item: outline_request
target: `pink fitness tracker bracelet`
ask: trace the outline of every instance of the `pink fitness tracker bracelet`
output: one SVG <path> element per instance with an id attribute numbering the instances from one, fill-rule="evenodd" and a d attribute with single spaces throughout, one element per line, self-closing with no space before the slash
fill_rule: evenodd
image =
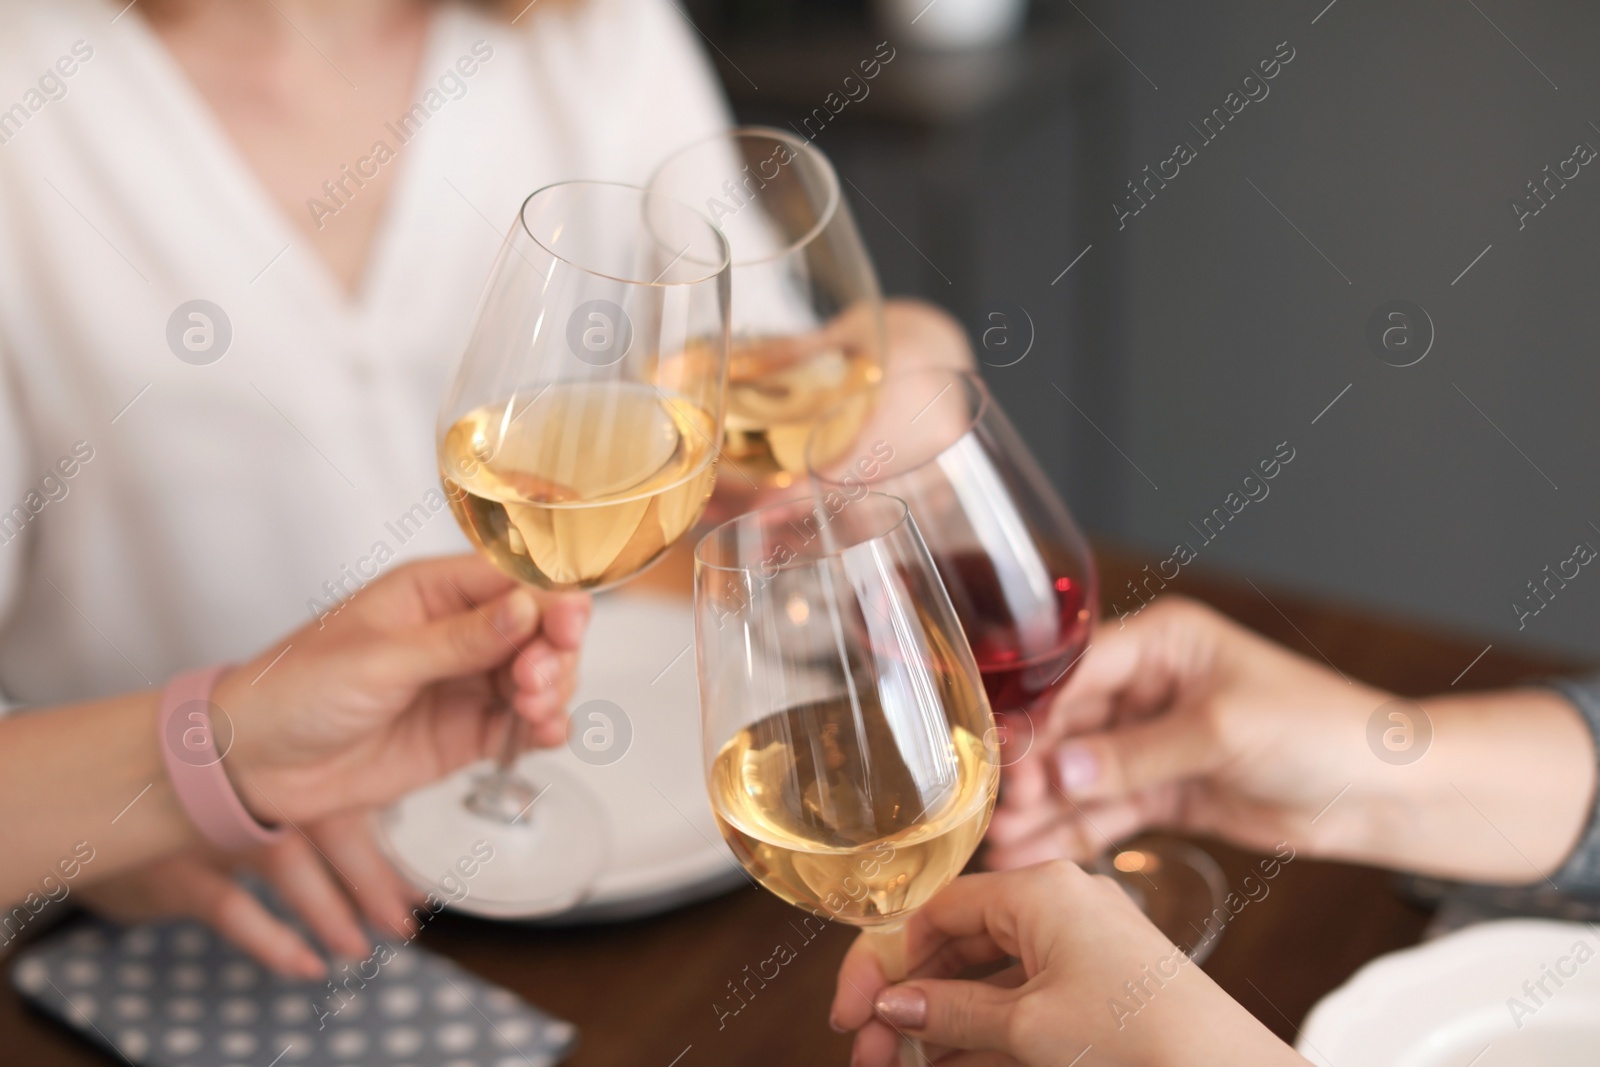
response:
<path id="1" fill-rule="evenodd" d="M 257 821 L 244 806 L 221 765 L 224 754 L 217 751 L 214 714 L 223 710 L 211 701 L 212 690 L 227 666 L 222 665 L 181 673 L 170 680 L 162 692 L 158 722 L 160 743 L 167 771 L 181 806 L 209 843 L 230 851 L 272 842 L 283 836 L 283 827 L 267 828 Z M 231 746 L 232 732 L 230 723 L 226 742 Z"/>

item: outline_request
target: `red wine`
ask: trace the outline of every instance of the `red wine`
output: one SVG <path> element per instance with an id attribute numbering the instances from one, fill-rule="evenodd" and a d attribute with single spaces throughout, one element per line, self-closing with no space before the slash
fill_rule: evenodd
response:
<path id="1" fill-rule="evenodd" d="M 1089 640 L 1092 618 L 1088 586 L 1084 579 L 1056 573 L 1053 579 L 1053 626 L 1043 622 L 1044 636 L 1032 636 L 1031 647 L 1024 649 L 1021 626 L 1006 598 L 993 559 L 980 552 L 967 552 L 935 559 L 971 645 L 993 710 L 998 713 L 1026 710 L 1042 697 L 1063 685 Z"/>

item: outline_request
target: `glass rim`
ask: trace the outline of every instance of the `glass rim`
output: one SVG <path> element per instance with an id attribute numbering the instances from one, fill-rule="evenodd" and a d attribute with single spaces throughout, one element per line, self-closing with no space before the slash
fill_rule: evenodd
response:
<path id="1" fill-rule="evenodd" d="M 815 566 L 869 542 L 883 539 L 909 525 L 915 529 L 908 504 L 902 497 L 869 489 L 863 497 L 850 501 L 834 515 L 841 514 L 846 508 L 869 499 L 889 502 L 899 509 L 894 520 L 881 530 L 848 544 L 823 552 L 779 564 L 762 561 L 744 565 L 730 565 L 713 562 L 705 558 L 706 548 L 714 539 L 726 531 L 758 516 L 808 502 L 824 508 L 823 495 L 814 493 L 797 496 L 750 510 L 718 524 L 701 537 L 696 545 L 693 556 L 697 573 L 701 568 L 730 574 L 773 573 Z"/>
<path id="2" fill-rule="evenodd" d="M 591 276 L 634 286 L 662 288 L 673 288 L 704 284 L 731 270 L 731 246 L 725 235 L 717 225 L 691 205 L 643 187 L 621 182 L 587 179 L 570 179 L 544 185 L 531 192 L 518 207 L 517 225 L 530 240 L 557 261 Z M 535 199 L 567 188 L 580 187 L 620 189 L 638 194 L 645 201 L 654 198 L 684 211 L 706 227 L 721 249 L 721 261 L 702 276 L 682 281 L 664 281 L 621 277 L 587 266 L 552 248 L 533 233 L 528 224 L 526 212 Z"/>
<path id="3" fill-rule="evenodd" d="M 646 188 L 651 188 L 670 164 L 692 151 L 715 141 L 736 141 L 746 137 L 766 137 L 783 144 L 797 155 L 811 159 L 826 183 L 827 198 L 818 220 L 812 227 L 783 248 L 769 255 L 754 259 L 733 261 L 731 245 L 724 236 L 724 242 L 728 249 L 730 269 L 758 266 L 775 262 L 788 257 L 812 243 L 834 220 L 840 207 L 842 196 L 837 172 L 827 157 L 810 142 L 778 128 L 760 125 L 743 125 L 713 134 L 682 146 L 673 152 L 656 168 L 647 181 Z"/>
<path id="4" fill-rule="evenodd" d="M 976 392 L 979 400 L 959 432 L 952 435 L 944 445 L 911 465 L 898 468 L 892 474 L 866 478 L 853 474 L 833 478 L 821 473 L 813 462 L 813 448 L 822 427 L 848 405 L 861 399 L 859 393 L 845 398 L 823 412 L 808 434 L 805 451 L 806 469 L 809 475 L 824 485 L 835 486 L 846 484 L 848 479 L 869 486 L 884 483 L 915 472 L 934 462 L 947 453 L 982 422 L 993 403 L 992 395 L 980 375 L 971 369 L 930 367 L 902 371 L 881 380 L 876 387 L 879 391 L 892 381 L 913 378 L 944 376 L 961 381 Z M 942 390 L 928 406 L 944 394 Z"/>

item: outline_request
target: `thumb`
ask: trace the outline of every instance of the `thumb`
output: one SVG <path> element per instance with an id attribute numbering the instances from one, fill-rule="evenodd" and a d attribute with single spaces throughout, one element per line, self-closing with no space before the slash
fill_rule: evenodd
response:
<path id="1" fill-rule="evenodd" d="M 1011 1015 L 1018 998 L 1017 991 L 975 981 L 925 979 L 890 987 L 879 993 L 874 1005 L 879 1015 L 896 1028 L 910 1032 L 932 1044 L 963 1050 L 1009 1052 L 1008 1032 L 1011 1028 Z"/>
<path id="2" fill-rule="evenodd" d="M 1096 800 L 1121 797 L 1213 770 L 1221 763 L 1220 747 L 1199 713 L 1180 711 L 1108 731 L 1072 737 L 1058 746 L 1051 756 L 1052 773 L 1060 789 L 1072 800 Z"/>
<path id="3" fill-rule="evenodd" d="M 507 660 L 532 636 L 539 623 L 539 606 L 531 592 L 520 587 L 487 604 L 471 605 L 458 612 L 414 627 L 386 642 L 385 667 L 392 677 L 417 686 L 492 669 Z"/>

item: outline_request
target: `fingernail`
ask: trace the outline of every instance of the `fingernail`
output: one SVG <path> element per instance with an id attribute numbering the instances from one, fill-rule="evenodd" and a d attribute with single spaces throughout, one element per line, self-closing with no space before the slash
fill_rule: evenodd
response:
<path id="1" fill-rule="evenodd" d="M 874 1006 L 877 1012 L 892 1025 L 920 1031 L 927 1023 L 928 1001 L 925 992 L 913 987 L 892 987 L 879 994 Z"/>
<path id="2" fill-rule="evenodd" d="M 829 1026 L 834 1032 L 843 1034 L 849 1032 L 848 1028 L 838 1023 L 832 1013 L 830 1013 L 829 1020 Z"/>
<path id="3" fill-rule="evenodd" d="M 535 615 L 536 606 L 531 594 L 526 589 L 517 589 L 504 599 L 497 614 L 497 627 L 506 632 L 521 633 L 531 628 Z"/>
<path id="4" fill-rule="evenodd" d="M 1058 779 L 1063 789 L 1069 792 L 1085 790 L 1095 784 L 1101 774 L 1098 762 L 1091 752 L 1080 746 L 1069 744 L 1060 747 L 1054 755 L 1054 760 Z"/>

